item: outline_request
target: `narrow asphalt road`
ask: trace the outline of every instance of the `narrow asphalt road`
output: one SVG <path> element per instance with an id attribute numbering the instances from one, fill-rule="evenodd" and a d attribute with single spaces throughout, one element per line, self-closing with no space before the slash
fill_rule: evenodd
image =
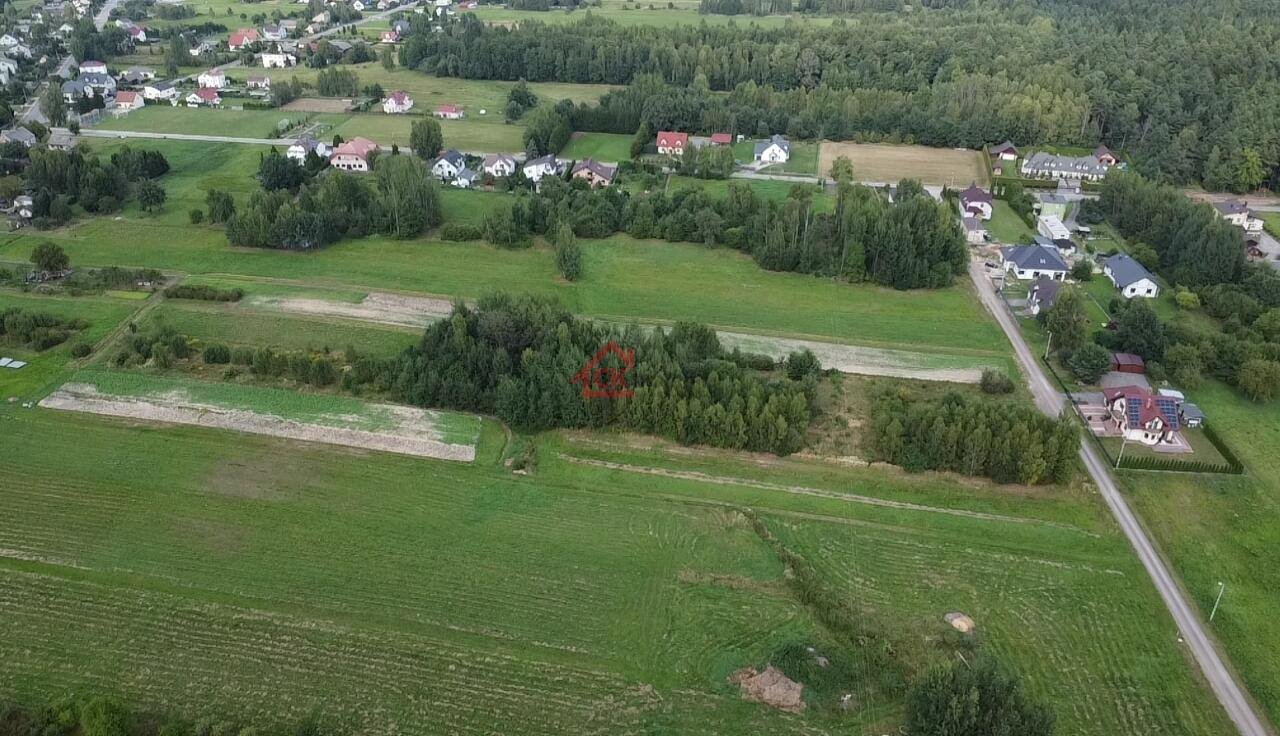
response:
<path id="1" fill-rule="evenodd" d="M 1270 736 L 1271 732 L 1261 719 L 1205 629 L 1198 614 L 1186 599 L 1180 586 L 1114 482 L 1108 466 L 1089 442 L 1083 442 L 1080 453 L 1083 462 L 1108 507 L 1144 566 L 1173 618 L 1179 632 L 1213 691 L 1242 736 Z M 1012 344 L 1017 358 L 1029 378 L 1030 387 L 1038 407 L 1048 415 L 1057 416 L 1065 405 L 1065 398 L 1050 381 L 991 284 L 980 261 L 971 260 L 969 271 L 981 301 L 995 317 Z"/>

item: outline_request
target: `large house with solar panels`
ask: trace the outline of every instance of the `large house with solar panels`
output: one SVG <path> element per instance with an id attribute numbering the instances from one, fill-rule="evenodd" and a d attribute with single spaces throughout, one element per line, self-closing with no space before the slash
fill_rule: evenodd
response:
<path id="1" fill-rule="evenodd" d="M 1175 444 L 1175 435 L 1179 428 L 1179 415 L 1176 397 L 1159 395 L 1139 386 L 1126 386 L 1104 390 L 1103 394 L 1112 419 L 1126 440 L 1139 442 L 1146 445 Z"/>

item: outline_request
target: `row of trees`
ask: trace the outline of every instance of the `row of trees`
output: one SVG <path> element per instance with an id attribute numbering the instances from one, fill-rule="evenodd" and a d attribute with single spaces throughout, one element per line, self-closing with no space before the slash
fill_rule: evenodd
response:
<path id="1" fill-rule="evenodd" d="M 817 212 L 812 204 L 812 188 L 798 185 L 783 202 L 764 200 L 746 183 L 730 182 L 726 198 L 714 198 L 700 190 L 686 189 L 670 194 L 662 192 L 632 195 L 618 188 L 589 189 L 583 183 L 544 178 L 537 193 L 519 196 L 507 206 L 495 208 L 486 216 L 483 233 L 488 241 L 503 246 L 525 245 L 532 235 L 551 235 L 565 222 L 577 236 L 599 238 L 621 231 L 635 237 L 728 246 L 751 254 L 764 269 L 779 271 L 793 271 L 877 283 L 901 289 L 949 286 L 955 275 L 963 272 L 966 256 L 963 238 L 949 209 L 927 196 L 917 182 L 903 181 L 892 204 L 874 189 L 841 181 L 834 213 Z"/>
<path id="2" fill-rule="evenodd" d="M 943 470 L 990 478 L 999 483 L 1046 484 L 1065 481 L 1074 470 L 1079 439 L 1075 425 L 1066 417 L 1056 420 L 1045 417 L 1032 407 L 1001 400 L 968 398 L 952 392 L 939 399 L 929 399 L 903 388 L 884 391 L 875 398 L 866 438 L 875 457 L 911 470 Z"/>
<path id="3" fill-rule="evenodd" d="M 483 298 L 474 309 L 457 304 L 450 317 L 427 328 L 421 343 L 392 361 L 359 360 L 349 375 L 352 386 L 370 384 L 414 405 L 452 408 L 494 414 L 519 429 L 616 426 L 667 437 L 676 441 L 787 454 L 800 449 L 810 417 L 810 403 L 817 378 L 811 374 L 795 380 L 785 377 L 760 377 L 749 366 L 773 368 L 773 361 L 724 351 L 712 329 L 684 322 L 667 330 L 646 331 L 634 325 L 625 329 L 576 318 L 555 300 L 525 296 L 497 295 Z M 616 372 L 624 378 L 612 396 L 585 397 L 584 387 Z M 635 366 L 628 367 L 622 353 L 630 354 Z M 587 375 L 575 383 L 575 376 L 586 367 Z M 601 352 L 612 343 L 620 349 Z"/>
<path id="4" fill-rule="evenodd" d="M 410 156 L 386 155 L 375 158 L 372 178 L 331 170 L 311 183 L 302 185 L 296 197 L 286 188 L 259 190 L 253 194 L 243 208 L 237 209 L 226 193 L 211 191 L 207 201 L 210 221 L 225 221 L 228 240 L 233 245 L 290 249 L 310 249 L 345 238 L 359 238 L 376 232 L 400 239 L 412 238 L 439 224 L 442 218 L 437 184 L 423 161 Z"/>
<path id="5" fill-rule="evenodd" d="M 1251 3 L 1247 12 L 1228 0 L 1173 4 L 1152 0 L 1123 3 L 1058 3 L 1031 1 L 1010 4 L 935 3 L 949 8 L 885 16 L 855 0 L 847 2 L 859 22 L 791 25 L 767 29 L 756 26 L 623 26 L 595 17 L 568 26 L 527 21 L 516 27 L 487 27 L 469 15 L 439 33 L 417 28 L 401 50 L 402 66 L 465 78 L 627 84 L 647 74 L 691 95 L 667 94 L 668 99 L 697 101 L 697 107 L 678 106 L 692 131 L 776 132 L 837 138 L 894 137 L 935 145 L 976 147 L 1009 138 L 1020 144 L 1092 145 L 1101 142 L 1130 155 L 1140 170 L 1178 181 L 1196 180 L 1241 191 L 1280 180 L 1280 128 L 1269 113 L 1280 104 L 1280 72 L 1255 70 L 1255 59 L 1274 57 L 1280 49 L 1280 12 L 1273 3 Z M 641 119 L 634 108 L 627 125 L 609 126 L 615 132 L 632 132 Z M 733 93 L 719 102 L 702 90 Z M 767 9 L 745 2 L 744 13 Z M 735 0 L 708 0 L 714 5 L 734 4 Z M 829 7 L 829 0 L 801 4 Z"/>

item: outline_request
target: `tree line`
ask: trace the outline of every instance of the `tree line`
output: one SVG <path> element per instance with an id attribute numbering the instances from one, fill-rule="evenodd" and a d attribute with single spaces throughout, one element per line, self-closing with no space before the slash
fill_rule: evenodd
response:
<path id="1" fill-rule="evenodd" d="M 620 25 L 597 17 L 562 25 L 526 21 L 513 28 L 486 26 L 468 14 L 439 34 L 417 27 L 400 52 L 402 65 L 442 75 L 486 79 L 629 84 L 648 74 L 678 89 L 732 92 L 726 100 L 704 104 L 734 131 L 758 135 L 758 130 L 844 139 L 902 139 L 933 145 L 977 147 L 1010 138 L 1020 145 L 1047 144 L 1089 146 L 1101 142 L 1126 154 L 1140 171 L 1179 182 L 1195 181 L 1240 191 L 1280 182 L 1280 126 L 1269 112 L 1280 105 L 1280 72 L 1254 63 L 1280 53 L 1280 7 L 1255 0 L 1240 5 L 1229 0 L 1172 4 L 1157 0 L 1122 3 L 1066 3 L 1026 0 L 1002 4 L 952 3 L 946 9 L 887 14 L 853 5 L 854 21 L 765 28 L 753 25 L 656 27 Z M 634 131 L 640 110 L 633 110 L 630 126 L 614 125 L 613 132 Z M 680 129 L 705 133 L 711 125 Z"/>
<path id="2" fill-rule="evenodd" d="M 492 243 L 507 247 L 527 244 L 533 235 L 552 235 L 563 222 L 579 237 L 602 238 L 621 231 L 634 237 L 727 246 L 750 254 L 763 269 L 789 271 L 876 283 L 900 289 L 945 287 L 965 268 L 966 254 L 963 238 L 951 210 L 927 196 L 916 181 L 901 182 L 894 203 L 870 187 L 840 182 L 834 212 L 818 212 L 813 204 L 811 187 L 797 186 L 783 202 L 764 200 L 746 183 L 730 182 L 727 196 L 717 199 L 696 188 L 634 195 L 615 187 L 591 189 L 583 183 L 544 177 L 537 192 L 524 194 L 486 214 L 482 235 Z"/>
<path id="3" fill-rule="evenodd" d="M 361 359 L 344 381 L 353 388 L 368 385 L 414 405 L 490 413 L 523 430 L 611 426 L 658 435 L 683 443 L 789 454 L 801 448 L 809 420 L 816 379 L 814 370 L 802 376 L 759 375 L 754 369 L 774 369 L 772 359 L 726 351 L 711 328 L 691 323 L 647 330 L 634 325 L 622 328 L 575 317 L 554 299 L 498 294 L 483 298 L 475 308 L 456 304 L 449 318 L 428 327 L 420 343 L 395 360 Z M 629 396 L 584 397 L 583 380 L 592 385 L 590 361 L 599 357 L 599 367 L 624 371 L 623 351 L 630 351 L 635 365 L 623 373 Z M 588 375 L 575 384 L 574 377 L 586 366 Z M 599 353 L 612 343 L 620 347 L 618 352 Z"/>
<path id="4" fill-rule="evenodd" d="M 1032 407 L 1004 400 L 970 398 L 953 392 L 936 399 L 923 397 L 906 388 L 884 390 L 874 398 L 866 436 L 870 449 L 876 457 L 911 470 L 942 470 L 990 478 L 999 483 L 1043 484 L 1066 481 L 1074 471 L 1079 439 L 1075 425 L 1066 417 L 1055 420 L 1044 416 Z"/>
<path id="5" fill-rule="evenodd" d="M 63 223 L 70 219 L 73 205 L 78 205 L 88 212 L 105 213 L 115 212 L 130 196 L 135 196 L 145 210 L 160 205 L 165 201 L 165 192 L 154 180 L 169 171 L 169 163 L 159 151 L 136 149 L 125 146 L 106 159 L 76 150 L 32 149 L 30 164 L 24 172 L 25 187 L 32 192 L 33 222 L 40 228 Z"/>

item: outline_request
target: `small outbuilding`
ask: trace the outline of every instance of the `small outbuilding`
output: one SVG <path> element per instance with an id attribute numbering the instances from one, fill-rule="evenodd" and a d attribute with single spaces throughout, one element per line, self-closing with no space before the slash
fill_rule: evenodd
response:
<path id="1" fill-rule="evenodd" d="M 1111 364 L 1112 370 L 1117 372 L 1135 374 L 1145 374 L 1145 363 L 1141 356 L 1129 353 L 1113 353 Z"/>

